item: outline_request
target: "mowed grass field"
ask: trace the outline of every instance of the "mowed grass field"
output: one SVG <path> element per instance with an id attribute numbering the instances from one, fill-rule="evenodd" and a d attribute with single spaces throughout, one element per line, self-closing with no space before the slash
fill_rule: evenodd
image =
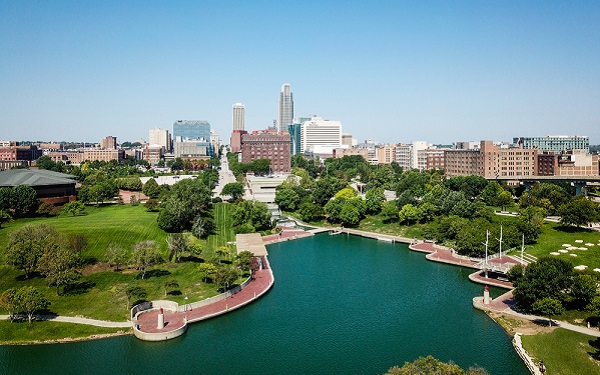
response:
<path id="1" fill-rule="evenodd" d="M 584 375 L 600 373 L 600 338 L 598 338 L 559 328 L 550 333 L 541 333 L 534 335 L 526 336 L 522 336 L 522 340 L 523 346 L 530 356 L 533 357 L 535 362 L 543 361 L 546 366 L 548 374 L 565 375 L 574 375 L 579 374 Z"/>
<path id="2" fill-rule="evenodd" d="M 159 229 L 156 221 L 157 213 L 151 213 L 141 206 L 119 205 L 100 207 L 86 207 L 86 215 L 74 217 L 70 216 L 19 220 L 11 223 L 0 230 L 0 249 L 4 250 L 10 231 L 30 223 L 46 223 L 55 227 L 59 232 L 67 234 L 82 234 L 88 238 L 89 244 L 83 254 L 88 261 L 83 271 L 83 276 L 71 290 L 57 297 L 54 287 L 48 287 L 46 280 L 41 275 L 35 275 L 27 281 L 23 277 L 23 272 L 12 267 L 4 265 L 0 266 L 0 293 L 9 288 L 30 285 L 34 286 L 44 293 L 51 302 L 49 312 L 69 316 L 81 316 L 90 318 L 114 321 L 123 321 L 129 318 L 128 302 L 124 290 L 132 286 L 140 286 L 148 293 L 146 300 L 166 299 L 175 301 L 179 303 L 192 302 L 216 295 L 218 291 L 214 285 L 202 282 L 198 274 L 198 265 L 205 259 L 214 258 L 214 248 L 225 245 L 231 249 L 231 261 L 235 254 L 234 246 L 226 243 L 236 239 L 229 219 L 230 205 L 222 203 L 214 206 L 215 222 L 218 232 L 205 240 L 197 240 L 203 247 L 202 259 L 195 258 L 185 262 L 175 263 L 166 261 L 168 254 L 166 242 L 167 233 Z M 149 269 L 144 280 L 139 279 L 139 271 L 129 268 L 116 272 L 104 262 L 106 248 L 113 241 L 130 250 L 133 245 L 144 240 L 155 240 L 159 245 L 166 262 Z M 179 286 L 165 295 L 164 284 L 168 280 L 176 280 Z M 39 322 L 35 324 L 45 324 L 48 322 Z"/>
<path id="3" fill-rule="evenodd" d="M 537 257 L 548 256 L 555 256 L 570 262 L 575 266 L 584 265 L 588 266 L 589 271 L 595 268 L 600 268 L 600 232 L 582 228 L 565 227 L 553 222 L 545 222 L 541 233 L 536 244 L 530 245 L 526 245 L 525 252 Z M 560 255 L 551 255 L 550 252 L 558 252 L 558 250 L 567 249 L 562 244 L 569 244 L 579 248 L 584 246 L 588 250 L 569 250 L 568 253 L 560 253 Z M 519 256 L 520 250 L 512 253 L 512 255 Z M 585 243 L 590 243 L 595 246 L 586 246 Z M 583 242 L 575 242 L 580 239 Z M 569 254 L 575 254 L 575 257 Z"/>

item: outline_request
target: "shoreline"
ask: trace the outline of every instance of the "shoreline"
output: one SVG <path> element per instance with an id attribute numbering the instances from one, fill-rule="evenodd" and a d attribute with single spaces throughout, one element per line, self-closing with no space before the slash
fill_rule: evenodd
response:
<path id="1" fill-rule="evenodd" d="M 112 333 L 94 334 L 88 336 L 73 338 L 68 337 L 59 339 L 52 339 L 41 341 L 42 340 L 26 341 L 14 342 L 8 341 L 4 342 L 0 342 L 0 346 L 20 346 L 33 345 L 56 344 L 64 344 L 76 342 L 99 340 L 104 339 L 122 336 L 132 335 L 133 333 L 132 329 L 125 331 L 120 331 Z"/>

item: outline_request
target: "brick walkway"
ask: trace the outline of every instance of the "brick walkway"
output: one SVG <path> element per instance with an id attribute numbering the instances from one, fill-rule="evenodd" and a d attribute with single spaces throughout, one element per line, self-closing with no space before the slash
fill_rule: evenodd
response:
<path id="1" fill-rule="evenodd" d="M 273 276 L 269 269 L 255 271 L 253 280 L 243 289 L 237 293 L 223 300 L 184 312 L 171 312 L 164 309 L 164 316 L 165 326 L 162 330 L 157 328 L 157 320 L 158 310 L 151 310 L 138 315 L 137 323 L 140 331 L 148 333 L 164 333 L 172 331 L 181 327 L 184 325 L 184 318 L 187 318 L 188 322 L 194 322 L 204 320 L 227 312 L 240 307 L 248 303 L 268 290 L 271 286 L 273 282 Z"/>

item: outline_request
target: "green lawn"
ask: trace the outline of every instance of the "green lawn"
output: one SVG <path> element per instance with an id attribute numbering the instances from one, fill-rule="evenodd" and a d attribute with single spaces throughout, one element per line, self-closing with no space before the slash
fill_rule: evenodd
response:
<path id="1" fill-rule="evenodd" d="M 87 237 L 89 243 L 83 257 L 103 261 L 106 249 L 111 242 L 119 243 L 122 247 L 129 249 L 135 244 L 148 239 L 155 240 L 160 247 L 162 252 L 166 254 L 167 250 L 165 239 L 167 234 L 156 225 L 157 212 L 149 212 L 141 205 L 136 206 L 126 205 L 108 205 L 100 207 L 87 206 L 84 215 L 76 216 L 62 214 L 56 217 L 27 219 L 21 219 L 7 224 L 4 228 L 0 229 L 0 248 L 4 248 L 8 241 L 8 232 L 29 223 L 45 223 L 55 227 L 59 232 L 67 234 L 82 234 Z"/>
<path id="2" fill-rule="evenodd" d="M 145 281 L 139 278 L 139 272 L 134 269 L 115 272 L 104 263 L 99 263 L 87 266 L 76 287 L 61 296 L 57 296 L 54 288 L 48 287 L 45 279 L 39 275 L 27 280 L 23 280 L 23 272 L 8 266 L 0 266 L 0 293 L 9 288 L 30 285 L 34 286 L 44 293 L 51 301 L 50 312 L 70 316 L 82 316 L 97 319 L 116 321 L 124 321 L 129 317 L 124 289 L 130 286 L 140 286 L 148 292 L 147 300 L 168 299 L 180 303 L 196 301 L 216 295 L 218 291 L 214 285 L 202 282 L 197 275 L 198 259 L 180 263 L 163 263 L 148 271 Z M 18 220 L 0 230 L 0 248 L 4 248 L 7 242 L 7 234 L 12 230 L 28 223 L 47 223 L 54 226 L 62 233 L 83 234 L 89 238 L 89 246 L 84 252 L 84 256 L 89 259 L 103 260 L 105 250 L 109 243 L 116 242 L 127 248 L 143 240 L 155 240 L 160 246 L 166 259 L 167 252 L 165 239 L 167 234 L 158 228 L 156 221 L 157 213 L 149 213 L 142 206 L 115 205 L 97 208 L 86 207 L 87 214 L 76 217 L 62 216 L 58 217 Z M 228 218 L 231 206 L 226 204 L 216 204 L 214 209 L 217 234 L 211 236 L 205 241 L 200 241 L 204 249 L 201 257 L 205 259 L 213 257 L 215 248 L 236 240 Z M 175 279 L 180 286 L 166 297 L 163 285 L 165 281 Z M 234 254 L 233 245 L 232 250 L 231 260 Z"/>
<path id="3" fill-rule="evenodd" d="M 56 340 L 68 338 L 74 339 L 85 338 L 95 335 L 113 334 L 123 332 L 129 332 L 129 329 L 119 328 L 105 328 L 86 325 L 67 323 L 62 323 L 46 321 L 34 322 L 30 324 L 26 322 L 12 323 L 8 321 L 0 321 L 0 345 L 7 344 L 21 344 L 41 342 L 49 340 Z"/>
<path id="4" fill-rule="evenodd" d="M 558 328 L 550 333 L 540 333 L 536 335 L 526 336 L 522 336 L 522 340 L 523 346 L 537 364 L 541 359 L 546 366 L 548 374 L 563 374 L 567 375 L 578 374 L 595 374 L 600 373 L 600 339 L 564 329 Z"/>
<path id="5" fill-rule="evenodd" d="M 543 228 L 542 232 L 538 238 L 537 243 L 533 245 L 527 245 L 525 251 L 537 257 L 548 256 L 553 256 L 549 252 L 558 252 L 559 249 L 565 249 L 562 244 L 570 244 L 576 247 L 587 247 L 589 250 L 572 250 L 565 254 L 558 255 L 557 257 L 571 262 L 574 266 L 583 265 L 587 265 L 589 270 L 596 268 L 600 268 L 600 232 L 588 230 L 583 228 L 564 227 L 557 223 L 549 222 L 545 222 Z M 595 246 L 585 246 L 585 243 L 591 243 Z M 584 243 L 577 243 L 576 240 L 582 240 Z M 521 252 L 515 252 L 514 255 L 518 255 Z M 576 253 L 577 257 L 569 255 Z"/>

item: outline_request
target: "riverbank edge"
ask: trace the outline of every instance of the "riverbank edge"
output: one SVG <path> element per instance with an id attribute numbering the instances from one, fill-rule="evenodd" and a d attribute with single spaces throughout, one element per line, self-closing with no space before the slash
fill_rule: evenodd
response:
<path id="1" fill-rule="evenodd" d="M 74 338 L 69 337 L 57 339 L 42 340 L 24 341 L 0 341 L 0 346 L 19 346 L 34 345 L 57 344 L 65 344 L 69 343 L 89 341 L 98 340 L 122 336 L 127 336 L 133 334 L 132 327 L 125 330 L 112 333 L 95 334 Z M 79 323 L 70 323 L 73 324 L 81 324 Z"/>

